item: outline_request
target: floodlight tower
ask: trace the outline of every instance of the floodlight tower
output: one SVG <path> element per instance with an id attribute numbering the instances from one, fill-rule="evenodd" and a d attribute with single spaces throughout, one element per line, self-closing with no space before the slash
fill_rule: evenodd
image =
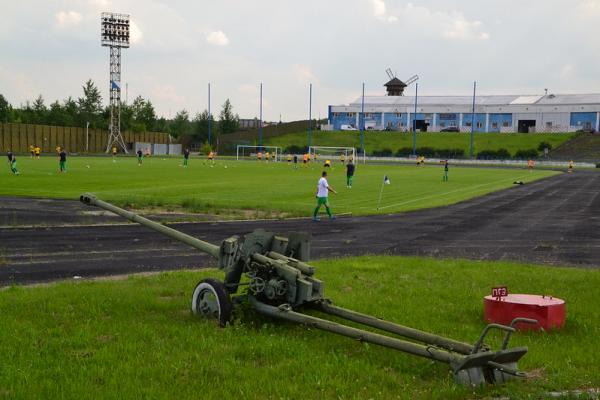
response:
<path id="1" fill-rule="evenodd" d="M 129 48 L 130 26 L 130 16 L 126 14 L 103 12 L 101 15 L 101 42 L 102 46 L 110 48 L 110 113 L 109 136 L 106 151 L 108 153 L 112 146 L 120 146 L 126 154 L 128 152 L 120 128 L 121 83 L 121 48 Z"/>

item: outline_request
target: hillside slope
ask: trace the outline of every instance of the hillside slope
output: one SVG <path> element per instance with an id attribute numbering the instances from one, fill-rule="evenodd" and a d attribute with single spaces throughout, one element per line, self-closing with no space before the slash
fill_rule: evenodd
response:
<path id="1" fill-rule="evenodd" d="M 553 159 L 557 159 L 566 160 L 570 159 L 578 161 L 600 162 L 600 134 L 585 133 L 575 136 L 570 140 L 565 142 L 550 152 L 549 156 Z"/>

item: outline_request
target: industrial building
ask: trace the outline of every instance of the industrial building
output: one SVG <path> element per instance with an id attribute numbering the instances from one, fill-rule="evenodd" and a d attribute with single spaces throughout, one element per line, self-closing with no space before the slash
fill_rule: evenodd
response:
<path id="1" fill-rule="evenodd" d="M 364 118 L 364 129 L 373 130 L 410 131 L 414 123 L 418 131 L 439 131 L 454 127 L 461 131 L 471 131 L 472 120 L 475 132 L 549 132 L 598 131 L 600 120 L 600 94 L 555 94 L 533 95 L 498 95 L 476 96 L 474 118 L 472 118 L 473 96 L 418 96 L 415 113 L 415 96 L 403 96 L 403 89 L 407 86 L 396 78 L 386 84 L 388 95 L 364 97 L 364 109 L 362 96 L 347 105 L 330 105 L 328 109 L 328 125 L 325 129 L 335 130 L 360 129 Z"/>

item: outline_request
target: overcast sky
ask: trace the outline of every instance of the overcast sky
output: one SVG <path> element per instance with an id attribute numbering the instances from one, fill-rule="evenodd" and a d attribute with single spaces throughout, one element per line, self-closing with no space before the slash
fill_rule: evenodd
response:
<path id="1" fill-rule="evenodd" d="M 556 93 L 600 92 L 600 49 L 597 45 L 600 32 L 600 0 L 332 0 L 199 0 L 195 1 L 115 0 L 4 0 L 0 30 L 0 92 L 15 106 L 42 93 L 47 103 L 70 95 L 81 96 L 81 84 L 90 77 L 98 84 L 106 101 L 108 94 L 108 49 L 99 46 L 100 12 L 105 11 L 129 13 L 133 21 L 131 48 L 123 51 L 123 81 L 128 83 L 130 100 L 139 95 L 151 99 L 160 115 L 168 117 L 185 108 L 192 114 L 207 108 L 207 82 L 212 84 L 212 109 L 215 114 L 228 97 L 242 119 L 258 116 L 260 81 L 264 86 L 264 119 L 290 121 L 306 118 L 308 113 L 308 84 L 313 82 L 313 117 L 326 117 L 328 104 L 344 104 L 360 96 L 362 81 L 366 84 L 366 94 L 383 94 L 389 66 L 402 80 L 418 73 L 420 94 L 469 94 L 475 79 L 480 94 L 542 94 L 545 88 Z"/>

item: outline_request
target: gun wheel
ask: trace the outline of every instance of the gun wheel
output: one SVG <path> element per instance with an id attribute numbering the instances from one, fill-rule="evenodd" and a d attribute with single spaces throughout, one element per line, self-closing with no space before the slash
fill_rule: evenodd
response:
<path id="1" fill-rule="evenodd" d="M 192 298 L 192 311 L 195 315 L 199 315 L 205 318 L 218 320 L 219 326 L 224 327 L 229 322 L 232 310 L 232 303 L 228 292 L 222 282 L 214 279 L 206 279 L 199 282 L 194 290 Z"/>

